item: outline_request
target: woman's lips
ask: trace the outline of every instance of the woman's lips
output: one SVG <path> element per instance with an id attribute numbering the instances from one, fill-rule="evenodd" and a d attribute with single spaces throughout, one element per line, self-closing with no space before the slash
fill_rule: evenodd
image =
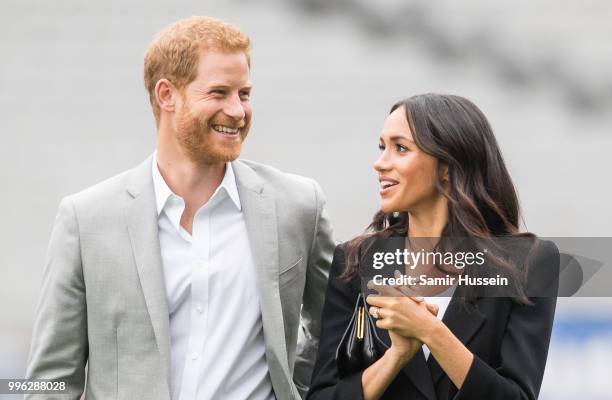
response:
<path id="1" fill-rule="evenodd" d="M 389 194 L 399 183 L 399 182 L 395 180 L 388 177 L 382 176 L 379 179 L 380 184 L 380 188 L 379 192 L 381 196 L 385 196 Z"/>
<path id="2" fill-rule="evenodd" d="M 379 191 L 379 192 L 381 196 L 385 196 L 389 194 L 394 190 L 397 185 L 397 184 L 391 186 L 383 188 L 381 187 Z"/>

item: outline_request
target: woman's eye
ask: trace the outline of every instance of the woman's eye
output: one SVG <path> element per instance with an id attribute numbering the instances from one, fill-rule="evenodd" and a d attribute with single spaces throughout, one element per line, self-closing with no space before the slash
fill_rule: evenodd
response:
<path id="1" fill-rule="evenodd" d="M 400 144 L 396 144 L 396 148 L 398 152 L 403 153 L 408 151 L 408 148 Z"/>
<path id="2" fill-rule="evenodd" d="M 380 151 L 384 151 L 385 150 L 385 146 L 383 144 L 379 143 L 378 148 Z"/>

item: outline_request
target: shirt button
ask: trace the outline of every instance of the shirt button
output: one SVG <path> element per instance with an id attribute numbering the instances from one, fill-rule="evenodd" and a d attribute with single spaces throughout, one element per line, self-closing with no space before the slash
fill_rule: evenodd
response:
<path id="1" fill-rule="evenodd" d="M 196 311 L 201 314 L 202 312 L 203 314 L 203 308 L 199 303 L 196 307 Z"/>
<path id="2" fill-rule="evenodd" d="M 197 360 L 199 356 L 199 354 L 194 352 L 194 353 L 191 354 L 191 359 L 193 360 Z"/>

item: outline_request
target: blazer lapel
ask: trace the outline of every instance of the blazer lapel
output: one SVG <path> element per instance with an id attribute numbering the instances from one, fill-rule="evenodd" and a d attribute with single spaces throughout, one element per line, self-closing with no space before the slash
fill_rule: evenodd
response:
<path id="1" fill-rule="evenodd" d="M 449 329 L 466 347 L 481 327 L 486 318 L 484 314 L 478 310 L 475 304 L 464 303 L 459 293 L 460 290 L 456 290 L 455 294 L 450 302 L 442 320 Z M 444 372 L 433 356 L 429 356 L 428 363 L 434 385 L 438 384 L 437 383 L 444 374 Z"/>
<path id="2" fill-rule="evenodd" d="M 283 388 L 277 393 L 292 393 L 292 389 L 288 384 L 287 377 L 291 377 L 288 368 L 288 358 L 285 340 L 285 331 L 279 287 L 279 264 L 277 224 L 274 198 L 270 193 L 266 193 L 263 181 L 259 178 L 251 168 L 240 161 L 236 161 L 232 163 L 234 169 L 251 249 L 256 268 L 257 284 L 259 296 L 266 347 L 266 355 L 270 371 L 271 379 L 276 390 Z"/>
<path id="3" fill-rule="evenodd" d="M 155 198 L 151 172 L 152 157 L 150 157 L 132 171 L 128 179 L 128 192 L 134 197 L 127 209 L 127 223 L 139 278 L 152 325 L 164 372 L 168 383 L 170 382 L 170 367 L 169 316 L 159 241 Z"/>

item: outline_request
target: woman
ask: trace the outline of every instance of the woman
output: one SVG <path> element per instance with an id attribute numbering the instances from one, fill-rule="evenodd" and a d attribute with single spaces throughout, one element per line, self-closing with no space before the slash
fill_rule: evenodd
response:
<path id="1" fill-rule="evenodd" d="M 339 246 L 334 255 L 323 314 L 318 357 L 314 370 L 308 399 L 534 399 L 538 396 L 546 361 L 556 302 L 556 286 L 552 284 L 543 297 L 530 297 L 528 287 L 532 276 L 557 277 L 559 265 L 559 254 L 554 244 L 536 240 L 532 234 L 519 232 L 519 207 L 516 193 L 491 129 L 484 115 L 471 101 L 458 96 L 427 94 L 408 98 L 394 105 L 384 124 L 380 140 L 381 157 L 373 164 L 380 181 L 381 207 L 367 233 Z M 403 237 L 405 243 L 414 238 L 435 238 L 438 247 L 446 239 L 456 237 L 469 238 L 478 246 L 496 249 L 487 261 L 511 278 L 512 297 L 485 296 L 477 290 L 450 285 L 427 288 L 427 296 L 447 289 L 455 293 L 446 301 L 438 301 L 439 311 L 417 296 L 391 296 L 394 292 L 382 291 L 382 296 L 368 296 L 369 312 L 376 320 L 376 332 L 385 345 L 377 344 L 382 357 L 363 370 L 347 375 L 339 374 L 336 351 L 353 313 L 357 297 L 362 289 L 363 253 L 368 238 Z M 530 245 L 530 257 L 513 259 L 496 241 L 499 237 L 526 240 Z M 448 273 L 447 266 L 435 265 L 430 275 Z"/>

